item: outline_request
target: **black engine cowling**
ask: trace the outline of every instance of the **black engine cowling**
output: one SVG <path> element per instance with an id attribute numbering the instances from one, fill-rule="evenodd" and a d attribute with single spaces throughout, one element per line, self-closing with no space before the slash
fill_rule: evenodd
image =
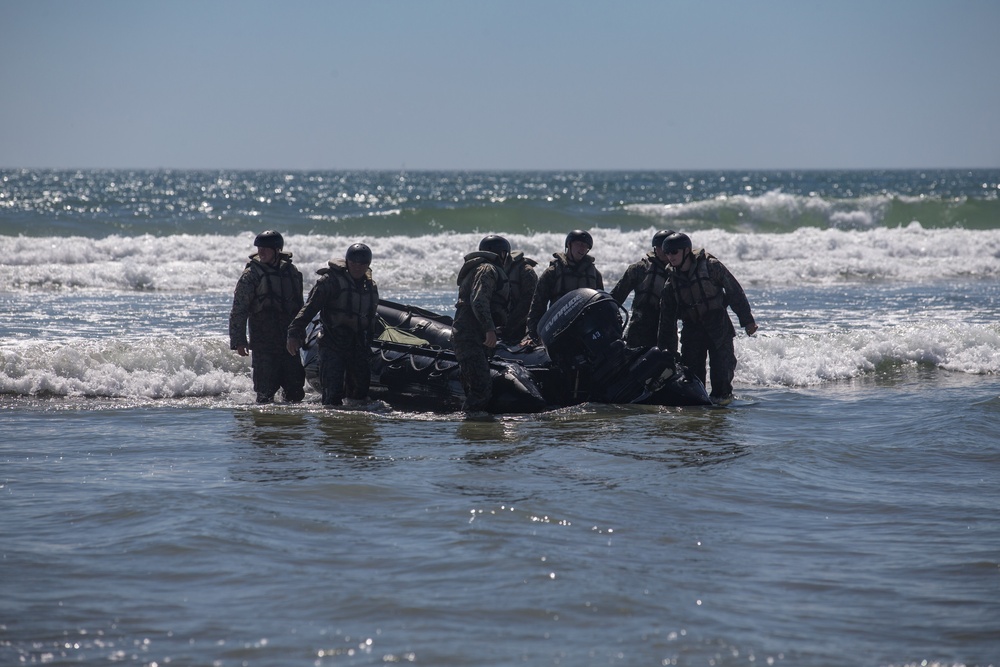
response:
<path id="1" fill-rule="evenodd" d="M 623 323 L 617 302 L 606 292 L 583 287 L 568 293 L 553 303 L 540 320 L 538 331 L 552 361 L 565 372 L 574 375 L 574 397 L 590 400 L 604 400 L 603 391 L 621 371 L 626 364 L 626 348 L 623 339 Z"/>
<path id="2" fill-rule="evenodd" d="M 700 405 L 709 403 L 703 386 L 677 367 L 673 356 L 657 348 L 639 349 L 627 348 L 623 338 L 624 323 L 619 305 L 607 292 L 583 288 L 568 293 L 556 301 L 539 321 L 539 333 L 551 359 L 572 380 L 571 399 L 615 403 L 659 402 L 658 396 L 669 396 L 671 405 Z"/>
<path id="3" fill-rule="evenodd" d="M 581 288 L 570 292 L 559 299 L 548 309 L 539 322 L 538 332 L 551 358 L 557 363 L 574 369 L 586 367 L 596 368 L 620 360 L 624 353 L 623 324 L 618 304 L 607 292 L 586 288 Z"/>

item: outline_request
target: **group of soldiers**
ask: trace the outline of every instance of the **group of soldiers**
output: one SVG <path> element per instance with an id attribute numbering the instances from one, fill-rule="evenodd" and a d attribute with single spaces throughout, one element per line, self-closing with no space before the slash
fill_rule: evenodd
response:
<path id="1" fill-rule="evenodd" d="M 319 373 L 323 405 L 342 405 L 345 397 L 360 400 L 367 398 L 370 384 L 369 356 L 379 296 L 371 271 L 372 252 L 366 244 L 356 243 L 349 246 L 344 259 L 329 260 L 328 266 L 318 270 L 319 278 L 304 302 L 302 273 L 293 264 L 291 254 L 283 250 L 284 240 L 279 232 L 268 230 L 257 235 L 254 242 L 257 252 L 251 256 L 237 283 L 229 323 L 230 347 L 243 357 L 252 352 L 251 363 L 253 384 L 257 403 L 270 403 L 280 388 L 286 401 L 297 402 L 304 398 L 305 372 L 298 353 L 306 337 L 306 327 L 318 312 L 324 328 L 318 351 Z"/>
<path id="2" fill-rule="evenodd" d="M 343 260 L 331 260 L 303 302 L 303 277 L 283 248 L 283 237 L 271 229 L 255 237 L 256 250 L 237 282 L 229 324 L 230 346 L 243 357 L 252 352 L 252 374 L 257 403 L 270 403 L 280 388 L 286 401 L 295 402 L 304 398 L 305 373 L 298 354 L 305 338 L 306 327 L 318 313 L 324 329 L 318 347 L 320 385 L 323 405 L 341 405 L 345 399 L 366 400 L 369 392 L 371 343 L 379 296 L 371 271 L 372 251 L 360 242 L 350 246 Z M 634 348 L 658 347 L 670 353 L 711 389 L 712 402 L 725 405 L 732 400 L 732 383 L 737 362 L 733 343 L 736 333 L 727 309 L 732 309 L 748 336 L 758 331 L 744 290 L 726 267 L 703 249 L 695 250 L 688 235 L 666 229 L 653 234 L 651 251 L 629 266 L 609 294 L 621 305 L 633 293 L 625 343 Z M 534 270 L 537 262 L 512 249 L 508 240 L 496 234 L 483 237 L 477 251 L 467 254 L 458 275 L 458 293 L 453 328 L 453 344 L 465 394 L 464 411 L 471 413 L 487 411 L 491 396 L 490 359 L 497 344 L 530 347 L 539 346 L 538 325 L 548 307 L 566 293 L 581 288 L 604 290 L 603 278 L 590 253 L 594 245 L 590 232 L 575 229 L 567 235 L 563 252 L 557 252 L 539 277 Z M 677 321 L 683 322 L 679 337 Z"/>

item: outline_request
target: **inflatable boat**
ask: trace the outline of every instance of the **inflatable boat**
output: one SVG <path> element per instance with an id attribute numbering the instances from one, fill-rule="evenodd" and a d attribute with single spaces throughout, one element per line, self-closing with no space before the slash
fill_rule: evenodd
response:
<path id="1" fill-rule="evenodd" d="M 676 406 L 712 405 L 704 386 L 670 354 L 655 347 L 645 349 L 627 348 L 622 336 L 628 315 L 607 292 L 581 288 L 564 295 L 549 308 L 538 325 L 542 346 L 497 346 L 490 363 L 494 394 L 488 411 L 495 413 L 532 413 L 587 402 Z M 372 374 L 371 395 L 396 408 L 447 412 L 460 410 L 464 396 L 459 369 L 452 347 L 452 318 L 413 306 L 380 300 L 372 350 Z M 309 384 L 319 391 L 317 341 L 322 334 L 318 318 L 311 324 L 301 353 Z"/>

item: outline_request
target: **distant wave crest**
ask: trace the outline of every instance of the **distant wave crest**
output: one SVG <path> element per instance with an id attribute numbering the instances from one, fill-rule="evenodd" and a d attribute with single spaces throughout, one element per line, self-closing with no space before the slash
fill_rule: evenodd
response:
<path id="1" fill-rule="evenodd" d="M 803 227 L 855 230 L 902 226 L 915 222 L 926 228 L 945 228 L 992 229 L 1000 225 L 1000 202 L 979 200 L 901 197 L 893 195 L 875 195 L 856 198 L 832 199 L 815 196 L 790 194 L 775 190 L 759 195 L 719 196 L 710 200 L 673 204 L 636 204 L 626 208 L 638 215 L 660 221 L 666 226 L 687 230 L 719 228 L 733 231 L 756 232 L 788 232 Z"/>

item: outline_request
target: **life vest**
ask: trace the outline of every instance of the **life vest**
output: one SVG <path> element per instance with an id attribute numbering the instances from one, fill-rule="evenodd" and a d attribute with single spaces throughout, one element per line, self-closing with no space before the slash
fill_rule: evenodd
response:
<path id="1" fill-rule="evenodd" d="M 253 275 L 256 286 L 251 315 L 257 315 L 266 312 L 283 313 L 287 318 L 294 317 L 301 306 L 303 285 L 301 274 L 292 266 L 290 254 L 281 253 L 278 266 L 270 266 L 259 261 L 256 256 L 246 265 Z"/>
<path id="2" fill-rule="evenodd" d="M 471 306 L 471 296 L 473 284 L 472 275 L 481 265 L 487 264 L 491 266 L 496 273 L 496 287 L 490 301 L 490 313 L 495 325 L 500 326 L 506 322 L 508 312 L 510 289 L 510 282 L 506 273 L 497 264 L 498 258 L 496 254 L 488 251 L 476 251 L 465 256 L 465 262 L 459 272 L 458 280 L 459 290 L 459 296 L 456 305 L 456 311 Z M 456 318 L 460 315 L 457 311 Z"/>
<path id="3" fill-rule="evenodd" d="M 324 303 L 321 312 L 324 328 L 332 329 L 338 327 L 345 327 L 357 333 L 368 330 L 374 319 L 378 303 L 377 289 L 369 269 L 364 277 L 356 281 L 349 274 L 345 260 L 331 260 L 326 268 L 320 269 L 316 272 L 324 277 L 320 279 L 337 283 L 337 292 L 333 301 Z"/>
<path id="4" fill-rule="evenodd" d="M 678 313 L 683 321 L 699 322 L 711 311 L 724 310 L 726 306 L 725 295 L 721 287 L 712 282 L 708 268 L 708 262 L 712 256 L 701 250 L 694 257 L 694 268 L 683 272 L 673 268 L 669 275 L 669 283 L 674 291 L 678 306 Z"/>
<path id="5" fill-rule="evenodd" d="M 509 267 L 505 266 L 505 270 L 509 283 L 509 292 L 512 298 L 521 294 L 526 272 L 531 268 L 537 266 L 537 261 L 533 259 L 525 257 L 522 252 L 516 251 L 511 254 L 508 262 Z"/>
<path id="6" fill-rule="evenodd" d="M 646 270 L 640 283 L 635 287 L 632 305 L 633 311 L 655 311 L 658 307 L 662 289 L 668 278 L 667 267 L 656 258 L 655 254 L 651 252 L 643 260 L 646 266 Z"/>
<path id="7" fill-rule="evenodd" d="M 582 288 L 599 289 L 597 274 L 593 258 L 588 255 L 579 263 L 570 263 L 565 253 L 554 253 L 553 258 L 550 262 L 550 266 L 557 276 L 553 282 L 553 288 L 549 296 L 550 303 L 555 301 L 562 296 L 571 291 Z"/>

